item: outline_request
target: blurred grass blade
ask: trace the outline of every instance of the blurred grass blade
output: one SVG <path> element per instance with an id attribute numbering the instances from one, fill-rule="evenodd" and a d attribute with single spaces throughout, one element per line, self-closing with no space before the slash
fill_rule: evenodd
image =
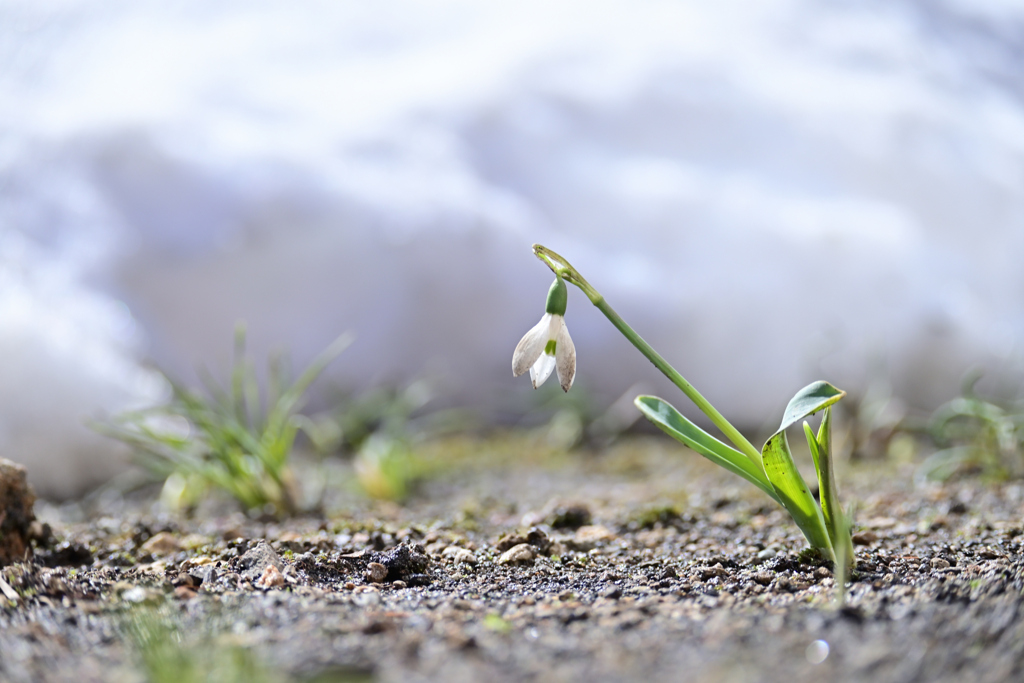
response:
<path id="1" fill-rule="evenodd" d="M 835 554 L 834 577 L 836 584 L 836 600 L 838 607 L 842 608 L 846 602 L 846 584 L 854 567 L 854 558 L 852 542 L 852 511 L 844 511 L 840 508 L 836 508 L 836 532 L 839 537 L 846 539 L 846 542 L 835 545 Z"/>
<path id="2" fill-rule="evenodd" d="M 752 483 L 778 502 L 783 503 L 762 470 L 749 458 L 739 451 L 716 439 L 693 423 L 681 414 L 670 404 L 662 399 L 652 396 L 639 396 L 633 401 L 638 409 L 652 422 L 664 431 L 704 457 Z"/>

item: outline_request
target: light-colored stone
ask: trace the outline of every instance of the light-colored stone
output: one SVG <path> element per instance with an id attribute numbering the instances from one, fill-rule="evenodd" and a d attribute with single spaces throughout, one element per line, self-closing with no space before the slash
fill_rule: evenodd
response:
<path id="1" fill-rule="evenodd" d="M 582 551 L 588 551 L 600 545 L 612 540 L 616 537 L 615 533 L 601 525 L 586 525 L 578 528 L 571 540 L 571 544 L 574 549 Z"/>
<path id="2" fill-rule="evenodd" d="M 381 583 L 386 579 L 388 572 L 387 567 L 380 563 L 375 562 L 371 562 L 367 565 L 367 569 L 365 575 L 366 580 L 372 583 Z"/>
<path id="3" fill-rule="evenodd" d="M 162 594 L 158 591 L 140 586 L 133 586 L 121 592 L 120 596 L 123 601 L 135 604 L 155 604 L 162 601 Z"/>
<path id="4" fill-rule="evenodd" d="M 179 540 L 173 535 L 167 532 L 161 532 L 148 539 L 142 546 L 142 551 L 155 555 L 168 555 L 173 554 L 182 550 L 182 546 Z"/>
<path id="5" fill-rule="evenodd" d="M 456 546 L 449 546 L 442 551 L 441 558 L 451 563 L 476 564 L 478 561 L 474 553 L 468 549 Z"/>
<path id="6" fill-rule="evenodd" d="M 509 564 L 532 563 L 536 556 L 536 549 L 531 545 L 523 543 L 510 548 L 502 554 L 498 560 L 499 564 Z"/>
<path id="7" fill-rule="evenodd" d="M 0 576 L 0 594 L 15 603 L 19 601 L 19 596 L 15 590 L 5 580 L 1 574 Z"/>
<path id="8" fill-rule="evenodd" d="M 280 570 L 275 565 L 268 565 L 259 579 L 255 583 L 256 586 L 266 588 L 279 587 L 285 585 L 286 579 Z"/>

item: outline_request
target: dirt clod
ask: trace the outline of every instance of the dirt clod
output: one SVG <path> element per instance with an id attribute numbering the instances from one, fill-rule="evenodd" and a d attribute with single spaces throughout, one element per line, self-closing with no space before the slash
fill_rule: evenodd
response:
<path id="1" fill-rule="evenodd" d="M 389 581 L 404 580 L 411 583 L 414 576 L 424 575 L 430 563 L 429 558 L 421 545 L 404 542 L 382 553 L 373 553 L 370 558 L 372 563 L 379 563 L 387 569 L 385 580 Z"/>
<path id="2" fill-rule="evenodd" d="M 878 535 L 874 532 L 870 530 L 865 530 L 853 534 L 852 539 L 854 545 L 870 545 L 878 540 Z"/>
<path id="3" fill-rule="evenodd" d="M 29 539 L 31 534 L 30 527 L 35 518 L 33 509 L 35 497 L 27 481 L 24 467 L 0 457 L 0 567 L 25 559 L 30 553 Z"/>
<path id="4" fill-rule="evenodd" d="M 584 503 L 578 502 L 563 504 L 557 504 L 551 511 L 547 517 L 548 522 L 553 529 L 575 529 L 590 524 L 592 519 L 592 514 L 589 506 Z"/>

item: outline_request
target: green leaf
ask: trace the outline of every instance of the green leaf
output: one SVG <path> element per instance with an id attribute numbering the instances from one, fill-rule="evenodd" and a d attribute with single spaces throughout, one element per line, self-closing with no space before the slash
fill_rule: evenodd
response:
<path id="1" fill-rule="evenodd" d="M 763 471 L 749 458 L 737 450 L 716 439 L 683 416 L 670 404 L 662 399 L 652 396 L 638 396 L 634 402 L 644 416 L 668 434 L 711 461 L 742 477 L 756 486 L 778 502 L 782 503 Z"/>
<path id="2" fill-rule="evenodd" d="M 777 498 L 790 514 L 806 537 L 811 546 L 831 553 L 831 542 L 820 510 L 817 505 L 793 460 L 785 431 L 779 431 L 769 439 L 762 450 L 762 457 L 765 473 L 777 494 Z"/>
<path id="3" fill-rule="evenodd" d="M 809 424 L 805 421 L 803 425 L 805 436 L 813 461 L 815 469 L 818 474 L 820 480 L 820 473 L 819 454 L 818 443 L 815 437 L 814 433 Z"/>
<path id="4" fill-rule="evenodd" d="M 837 388 L 825 381 L 817 381 L 801 389 L 791 400 L 787 406 L 778 432 L 783 431 L 799 421 L 835 403 L 846 395 L 846 392 Z"/>
<path id="5" fill-rule="evenodd" d="M 840 518 L 843 513 L 839 502 L 835 484 L 832 464 L 831 409 L 827 407 L 823 413 L 817 436 L 815 440 L 817 458 L 814 460 L 819 484 L 819 499 L 824 519 L 834 547 L 840 537 L 839 532 Z M 809 429 L 809 425 L 805 422 L 805 426 Z"/>

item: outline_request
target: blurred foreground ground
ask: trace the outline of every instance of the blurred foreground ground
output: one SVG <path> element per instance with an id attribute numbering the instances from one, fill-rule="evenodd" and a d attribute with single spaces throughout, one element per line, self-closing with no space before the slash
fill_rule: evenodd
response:
<path id="1" fill-rule="evenodd" d="M 876 462 L 839 472 L 843 500 L 858 503 L 857 570 L 845 609 L 834 605 L 834 579 L 829 568 L 800 561 L 800 532 L 770 500 L 665 439 L 633 438 L 602 452 L 558 453 L 532 437 L 511 436 L 484 440 L 453 439 L 437 445 L 433 455 L 452 464 L 419 487 L 406 506 L 374 503 L 344 492 L 330 502 L 327 516 L 263 523 L 230 513 L 179 520 L 151 513 L 152 497 L 93 499 L 89 505 L 39 506 L 38 513 L 54 525 L 53 545 L 28 563 L 0 570 L 18 598 L 0 600 L 0 681 L 133 681 L 148 680 L 611 681 L 643 680 L 900 681 L 1011 681 L 1024 670 L 1022 520 L 1024 485 L 967 481 L 914 489 L 911 470 Z"/>

